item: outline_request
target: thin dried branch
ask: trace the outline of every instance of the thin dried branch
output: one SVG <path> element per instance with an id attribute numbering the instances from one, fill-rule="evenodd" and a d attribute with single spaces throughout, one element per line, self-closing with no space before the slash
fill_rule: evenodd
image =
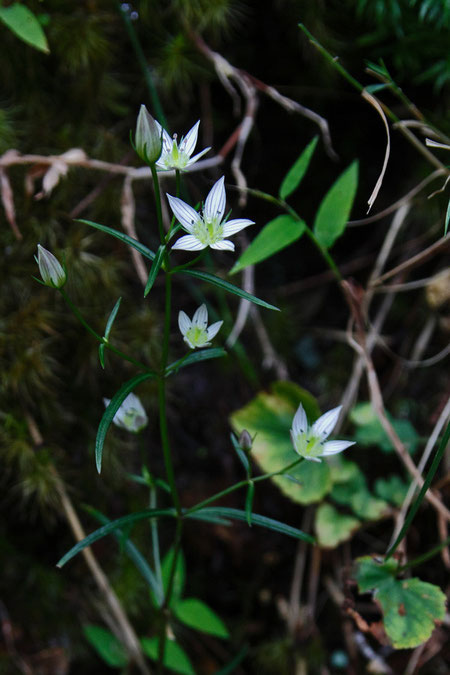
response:
<path id="1" fill-rule="evenodd" d="M 124 181 L 121 198 L 121 208 L 122 224 L 123 228 L 128 235 L 134 239 L 138 239 L 135 227 L 135 202 L 132 187 L 131 177 L 127 176 Z M 146 286 L 148 274 L 142 255 L 135 249 L 131 248 L 131 253 L 135 269 L 138 277 L 144 287 Z"/>
<path id="2" fill-rule="evenodd" d="M 375 97 L 365 90 L 362 93 L 362 97 L 366 100 L 373 106 L 380 116 L 385 127 L 387 139 L 385 154 L 382 168 L 374 189 L 368 201 L 368 209 L 367 214 L 370 211 L 377 197 L 383 181 L 389 159 L 391 145 L 389 127 L 386 116 L 381 105 Z"/>
<path id="3" fill-rule="evenodd" d="M 13 193 L 9 179 L 6 172 L 0 168 L 0 189 L 1 199 L 4 209 L 6 217 L 17 240 L 21 240 L 23 237 L 16 223 Z"/>

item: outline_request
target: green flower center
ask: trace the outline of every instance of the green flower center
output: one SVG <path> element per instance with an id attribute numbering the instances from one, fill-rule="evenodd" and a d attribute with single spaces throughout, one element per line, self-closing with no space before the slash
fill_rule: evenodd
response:
<path id="1" fill-rule="evenodd" d="M 208 246 L 223 240 L 223 226 L 216 217 L 210 220 L 200 219 L 194 224 L 192 233 L 203 245 Z"/>
<path id="2" fill-rule="evenodd" d="M 323 453 L 324 440 L 322 441 L 321 437 L 317 437 L 309 433 L 300 433 L 295 436 L 294 442 L 295 448 L 298 454 L 304 457 L 320 457 Z"/>
<path id="3" fill-rule="evenodd" d="M 206 329 L 195 326 L 191 326 L 186 333 L 185 337 L 189 342 L 191 344 L 197 347 L 205 345 L 208 341 L 208 337 Z"/>

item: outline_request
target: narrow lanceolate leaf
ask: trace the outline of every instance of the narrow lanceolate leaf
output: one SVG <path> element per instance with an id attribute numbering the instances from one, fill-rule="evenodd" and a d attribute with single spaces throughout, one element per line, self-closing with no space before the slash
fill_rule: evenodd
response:
<path id="1" fill-rule="evenodd" d="M 164 260 L 164 256 L 166 248 L 165 245 L 160 245 L 153 261 L 150 271 L 144 292 L 144 297 L 146 297 L 150 291 L 152 287 L 162 265 Z"/>
<path id="2" fill-rule="evenodd" d="M 120 296 L 117 301 L 108 318 L 105 330 L 104 337 L 108 340 L 112 326 L 118 312 L 122 298 Z"/>
<path id="3" fill-rule="evenodd" d="M 264 301 L 220 278 L 207 272 L 192 270 L 184 270 L 180 273 L 189 275 L 216 286 L 228 292 L 248 300 L 253 303 L 268 309 L 279 311 L 279 308 Z"/>
<path id="4" fill-rule="evenodd" d="M 155 253 L 135 239 L 119 231 L 104 225 L 87 220 L 79 219 L 75 222 L 79 222 L 104 232 L 118 239 L 124 243 L 134 248 L 145 257 L 153 261 L 155 257 Z"/>
<path id="5" fill-rule="evenodd" d="M 166 367 L 166 376 L 176 373 L 180 368 L 203 361 L 227 356 L 227 352 L 221 348 L 213 348 L 209 349 L 204 349 L 193 352 Z"/>
<path id="6" fill-rule="evenodd" d="M 195 675 L 195 672 L 187 655 L 179 644 L 173 639 L 168 639 L 165 644 L 164 658 L 163 661 L 164 665 L 167 669 L 180 675 Z M 158 661 L 159 653 L 159 636 L 149 638 L 142 638 L 140 642 L 143 651 L 146 656 L 154 661 Z"/>
<path id="7" fill-rule="evenodd" d="M 448 228 L 450 220 L 450 199 L 447 208 L 445 221 L 444 236 L 446 236 L 448 231 Z"/>
<path id="8" fill-rule="evenodd" d="M 252 524 L 267 528 L 294 538 L 303 540 L 313 544 L 316 542 L 314 537 L 298 529 L 273 519 L 257 514 L 252 514 Z M 238 520 L 247 522 L 247 515 L 245 511 L 237 509 L 225 507 L 206 507 L 192 515 L 198 516 L 198 514 L 210 515 Z M 191 517 L 188 513 L 186 517 Z"/>
<path id="9" fill-rule="evenodd" d="M 44 32 L 36 16 L 23 4 L 15 2 L 8 7 L 0 7 L 0 20 L 18 37 L 24 42 L 41 51 L 49 53 L 48 43 Z"/>
<path id="10" fill-rule="evenodd" d="M 285 248 L 300 238 L 305 230 L 305 225 L 304 221 L 296 219 L 289 215 L 282 215 L 277 217 L 265 225 L 241 256 L 232 269 L 231 274 L 235 273 L 250 265 L 256 264 L 270 257 L 279 251 Z"/>
<path id="11" fill-rule="evenodd" d="M 294 192 L 298 187 L 308 168 L 312 156 L 315 150 L 318 140 L 318 136 L 315 136 L 298 158 L 284 178 L 279 191 L 280 198 L 284 200 Z"/>
<path id="12" fill-rule="evenodd" d="M 148 379 L 155 377 L 155 373 L 140 373 L 125 383 L 113 397 L 107 407 L 103 415 L 98 428 L 95 447 L 95 454 L 97 470 L 100 474 L 102 460 L 103 446 L 107 432 L 116 413 L 124 400 L 135 388 L 139 384 Z"/>
<path id="13" fill-rule="evenodd" d="M 57 563 L 57 567 L 61 568 L 76 555 L 85 548 L 91 545 L 100 539 L 116 530 L 120 530 L 133 525 L 137 522 L 165 516 L 175 517 L 176 513 L 175 509 L 149 509 L 144 511 L 131 514 L 109 522 L 100 528 L 96 530 L 79 542 L 66 553 Z"/>
<path id="14" fill-rule="evenodd" d="M 325 196 L 320 205 L 314 223 L 314 233 L 319 243 L 326 249 L 330 248 L 343 233 L 347 224 L 356 192 L 358 180 L 358 163 L 356 160 L 346 169 L 336 181 Z"/>

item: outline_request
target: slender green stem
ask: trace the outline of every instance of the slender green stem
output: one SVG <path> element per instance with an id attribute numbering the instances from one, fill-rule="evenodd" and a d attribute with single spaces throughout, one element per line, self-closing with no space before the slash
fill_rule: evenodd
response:
<path id="1" fill-rule="evenodd" d="M 153 162 L 150 166 L 153 180 L 155 199 L 155 201 L 160 241 L 163 246 L 165 243 L 165 238 L 163 222 L 162 216 L 161 199 L 159 180 L 158 175 L 156 170 L 156 166 Z"/>
<path id="2" fill-rule="evenodd" d="M 71 300 L 62 287 L 59 291 L 67 304 L 73 313 L 87 331 L 99 342 L 105 345 L 106 348 L 123 359 L 135 365 L 146 372 L 153 372 L 148 366 L 124 353 L 115 347 L 107 340 L 96 332 L 86 321 L 76 306 Z"/>
<path id="3" fill-rule="evenodd" d="M 162 596 L 164 595 L 163 590 L 163 586 L 160 554 L 157 519 L 153 517 L 150 521 L 152 544 L 152 551 L 154 564 L 155 574 Z M 157 492 L 155 487 L 150 487 L 150 496 L 149 505 L 151 509 L 157 509 Z"/>
<path id="4" fill-rule="evenodd" d="M 302 456 L 281 470 L 273 472 L 254 478 L 241 481 L 215 494 L 183 512 L 183 516 L 188 516 L 202 509 L 206 506 L 215 501 L 243 487 L 246 487 L 251 482 L 255 483 L 263 481 L 278 475 L 281 475 L 294 468 L 303 461 Z"/>
<path id="5" fill-rule="evenodd" d="M 172 456 L 169 442 L 166 409 L 166 403 L 165 380 L 163 376 L 158 377 L 158 392 L 159 412 L 160 432 L 167 479 L 169 484 L 174 505 L 178 514 L 181 515 L 181 507 L 177 489 L 176 487 Z"/>
<path id="6" fill-rule="evenodd" d="M 157 675 L 162 675 L 164 671 L 164 657 L 167 633 L 167 626 L 169 615 L 169 609 L 173 591 L 178 556 L 180 551 L 183 522 L 181 518 L 178 518 L 176 528 L 173 549 L 173 555 L 164 602 L 162 609 L 162 618 L 160 630 L 160 636 L 158 648 L 158 652 Z"/>
<path id="7" fill-rule="evenodd" d="M 144 52 L 138 38 L 133 24 L 126 10 L 121 7 L 122 2 L 117 2 L 118 8 L 123 18 L 125 25 L 127 31 L 139 65 L 143 73 L 146 85 L 150 95 L 154 112 L 159 121 L 164 128 L 168 129 L 167 122 L 154 84 Z"/>

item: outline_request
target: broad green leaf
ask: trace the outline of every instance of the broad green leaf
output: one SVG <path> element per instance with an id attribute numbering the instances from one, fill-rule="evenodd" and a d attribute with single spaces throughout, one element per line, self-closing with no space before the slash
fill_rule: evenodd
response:
<path id="1" fill-rule="evenodd" d="M 84 624 L 82 628 L 85 637 L 103 661 L 112 668 L 124 668 L 129 663 L 129 658 L 126 650 L 116 637 L 108 630 L 99 626 L 88 624 Z"/>
<path id="2" fill-rule="evenodd" d="M 216 286 L 228 292 L 248 300 L 253 303 L 272 310 L 278 311 L 280 309 L 260 299 L 232 284 L 210 273 L 196 270 L 182 270 L 181 274 L 185 274 L 189 275 Z"/>
<path id="3" fill-rule="evenodd" d="M 184 557 L 182 551 L 179 551 L 177 556 L 174 576 L 172 590 L 171 605 L 181 598 L 184 590 L 186 575 L 186 569 Z M 167 592 L 168 588 L 170 573 L 172 568 L 174 552 L 171 548 L 163 559 L 161 568 L 164 592 L 165 594 Z"/>
<path id="4" fill-rule="evenodd" d="M 393 559 L 383 564 L 378 563 L 369 556 L 358 559 L 358 568 L 356 577 L 361 593 L 373 589 L 375 598 L 380 605 L 383 613 L 383 621 L 386 633 L 396 649 L 403 649 L 414 648 L 428 640 L 434 630 L 436 621 L 442 621 L 445 616 L 445 607 L 446 597 L 438 587 L 417 578 L 399 579 L 395 577 L 397 564 Z"/>
<path id="5" fill-rule="evenodd" d="M 190 365 L 203 361 L 227 356 L 227 352 L 221 348 L 207 348 L 196 351 L 193 351 L 187 355 L 167 366 L 166 371 L 166 377 L 175 373 L 181 368 Z"/>
<path id="6" fill-rule="evenodd" d="M 87 225 L 111 235 L 126 244 L 134 248 L 145 257 L 153 261 L 155 257 L 155 253 L 135 239 L 121 232 L 107 226 L 84 219 L 77 219 L 76 221 Z"/>
<path id="7" fill-rule="evenodd" d="M 356 160 L 346 169 L 336 181 L 325 196 L 320 205 L 314 223 L 314 233 L 317 239 L 322 246 L 327 249 L 331 247 L 344 231 L 349 218 L 350 213 L 356 193 L 358 178 L 358 164 Z"/>
<path id="8" fill-rule="evenodd" d="M 95 452 L 96 464 L 98 473 L 101 472 L 102 457 L 104 441 L 108 430 L 116 413 L 124 400 L 138 385 L 144 381 L 155 377 L 155 373 L 140 373 L 125 383 L 113 397 L 104 412 L 98 428 L 95 447 Z"/>
<path id="9" fill-rule="evenodd" d="M 369 402 L 361 402 L 354 407 L 349 416 L 350 420 L 358 427 L 355 434 L 355 439 L 358 444 L 366 447 L 375 445 L 383 451 L 387 453 L 394 451 L 394 447 L 378 419 Z M 414 453 L 418 446 L 420 438 L 409 420 L 399 419 L 395 419 L 389 414 L 387 415 L 400 439 L 406 446 L 410 454 Z"/>
<path id="10" fill-rule="evenodd" d="M 23 41 L 38 50 L 49 53 L 49 49 L 47 39 L 43 30 L 36 16 L 23 4 L 16 2 L 7 7 L 0 7 L 0 20 L 18 37 Z"/>
<path id="11" fill-rule="evenodd" d="M 284 178 L 279 191 L 279 195 L 282 200 L 284 200 L 296 190 L 307 170 L 312 156 L 315 150 L 318 140 L 318 136 L 315 136 L 301 154 Z"/>
<path id="12" fill-rule="evenodd" d="M 338 459 L 337 466 L 333 465 L 332 470 L 333 487 L 331 493 L 331 497 L 340 504 L 350 506 L 356 515 L 360 518 L 370 520 L 375 520 L 381 517 L 385 513 L 388 508 L 388 504 L 383 500 L 373 496 L 367 486 L 366 478 L 356 463 L 348 461 L 340 457 Z M 341 469 L 342 475 L 339 475 L 339 466 Z"/>
<path id="13" fill-rule="evenodd" d="M 293 383 L 287 382 L 274 383 L 269 392 L 261 392 L 243 408 L 233 413 L 230 419 L 232 427 L 238 436 L 244 428 L 254 437 L 251 455 L 265 473 L 271 473 L 283 469 L 297 458 L 290 439 L 290 431 L 295 413 L 300 402 L 304 407 L 310 423 L 320 416 L 320 411 L 313 396 Z M 278 485 L 282 492 L 297 503 L 306 504 L 319 501 L 328 493 L 331 487 L 330 469 L 326 460 L 320 463 L 305 461 L 288 472 L 298 483 L 284 476 L 274 476 L 271 480 Z"/>
<path id="14" fill-rule="evenodd" d="M 381 498 L 393 504 L 398 507 L 401 507 L 408 491 L 408 485 L 397 475 L 391 475 L 385 479 L 380 478 L 375 483 L 374 489 L 376 494 Z"/>
<path id="15" fill-rule="evenodd" d="M 162 265 L 164 260 L 164 256 L 166 249 L 166 245 L 160 245 L 157 251 L 151 267 L 150 271 L 144 292 L 144 297 L 146 297 L 150 291 L 153 285 Z"/>
<path id="16" fill-rule="evenodd" d="M 173 610 L 178 620 L 190 627 L 194 629 L 214 635 L 221 638 L 229 638 L 229 633 L 225 625 L 213 610 L 201 601 L 195 598 L 187 598 L 176 602 Z"/>
<path id="17" fill-rule="evenodd" d="M 305 228 L 305 221 L 298 220 L 289 215 L 280 215 L 265 225 L 241 256 L 232 269 L 230 274 L 234 274 L 248 266 L 256 264 L 270 257 L 299 239 L 304 232 Z"/>
<path id="18" fill-rule="evenodd" d="M 107 339 L 109 339 L 110 332 L 115 319 L 119 309 L 122 298 L 120 297 L 119 297 L 112 310 L 107 321 L 104 336 Z"/>
<path id="19" fill-rule="evenodd" d="M 268 517 L 253 513 L 252 516 L 252 524 L 266 528 L 271 530 L 294 538 L 303 540 L 313 544 L 315 541 L 314 537 L 298 529 L 281 522 Z M 246 511 L 227 507 L 204 507 L 206 508 L 192 514 L 187 514 L 186 517 L 190 518 L 194 518 L 201 514 L 228 518 L 247 522 L 247 516 Z"/>
<path id="20" fill-rule="evenodd" d="M 187 655 L 178 643 L 173 640 L 167 639 L 165 643 L 164 666 L 170 670 L 181 675 L 195 675 L 195 672 Z M 144 653 L 152 660 L 158 661 L 159 638 L 155 637 L 153 638 L 142 638 L 140 642 Z"/>
<path id="21" fill-rule="evenodd" d="M 176 517 L 176 512 L 174 508 L 168 509 L 150 509 L 125 516 L 110 522 L 96 530 L 72 547 L 58 562 L 56 566 L 62 568 L 65 564 L 86 547 L 91 545 L 105 536 L 119 529 L 123 529 L 140 521 L 165 516 Z"/>
<path id="22" fill-rule="evenodd" d="M 331 505 L 324 503 L 319 506 L 316 512 L 315 519 L 315 528 L 318 544 L 324 548 L 333 548 L 337 546 L 341 543 L 350 539 L 354 531 L 360 527 L 361 523 L 359 520 L 351 516 L 343 514 L 338 511 Z"/>
<path id="23" fill-rule="evenodd" d="M 128 538 L 124 538 L 123 530 L 115 529 L 112 533 L 122 546 L 126 553 L 149 586 L 155 596 L 158 606 L 162 605 L 164 599 L 163 592 L 153 571 L 139 550 Z M 98 510 L 88 507 L 86 511 L 103 524 L 107 524 L 112 522 Z"/>

